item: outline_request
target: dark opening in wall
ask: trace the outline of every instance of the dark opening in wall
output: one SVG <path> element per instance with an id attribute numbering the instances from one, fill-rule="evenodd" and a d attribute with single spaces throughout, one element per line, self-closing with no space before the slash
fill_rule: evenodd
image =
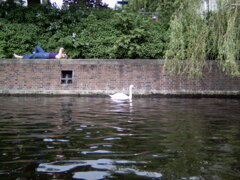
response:
<path id="1" fill-rule="evenodd" d="M 72 80 L 73 74 L 72 70 L 64 70 L 62 71 L 61 72 L 61 84 L 72 84 Z"/>

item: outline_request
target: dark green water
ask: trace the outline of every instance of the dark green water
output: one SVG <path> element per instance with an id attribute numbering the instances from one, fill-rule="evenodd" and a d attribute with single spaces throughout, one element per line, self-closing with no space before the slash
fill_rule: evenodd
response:
<path id="1" fill-rule="evenodd" d="M 145 179 L 176 179 L 203 180 L 240 179 L 240 99 L 210 99 L 142 98 L 135 98 L 132 103 L 126 102 L 115 102 L 107 98 L 67 97 L 0 97 L 0 179 L 14 179 L 18 180 L 39 179 L 118 179 L 124 180 Z"/>

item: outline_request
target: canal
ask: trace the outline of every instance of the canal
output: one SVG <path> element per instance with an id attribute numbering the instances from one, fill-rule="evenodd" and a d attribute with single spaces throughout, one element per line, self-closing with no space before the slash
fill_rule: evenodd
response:
<path id="1" fill-rule="evenodd" d="M 105 97 L 80 97 L 67 96 L 63 97 L 0 97 L 0 178 L 5 180 L 16 179 L 20 180 L 31 179 L 85 179 L 89 180 L 104 179 L 179 179 L 199 180 L 240 179 L 240 99 L 196 98 L 136 98 L 131 102 L 117 102 Z"/>

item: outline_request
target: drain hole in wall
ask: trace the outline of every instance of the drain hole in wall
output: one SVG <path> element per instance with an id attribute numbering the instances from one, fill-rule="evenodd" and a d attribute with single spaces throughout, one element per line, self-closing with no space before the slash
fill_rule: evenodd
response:
<path id="1" fill-rule="evenodd" d="M 62 71 L 61 72 L 61 84 L 72 84 L 72 80 L 73 74 L 72 70 L 64 70 Z"/>

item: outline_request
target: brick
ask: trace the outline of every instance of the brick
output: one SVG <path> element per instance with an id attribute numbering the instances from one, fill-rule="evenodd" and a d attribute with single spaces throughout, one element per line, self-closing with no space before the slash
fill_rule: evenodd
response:
<path id="1" fill-rule="evenodd" d="M 157 94 L 170 93 L 180 94 L 184 93 L 189 94 L 204 94 L 208 95 L 221 94 L 225 94 L 240 95 L 240 77 L 233 77 L 227 76 L 220 72 L 214 63 L 209 63 L 208 66 L 213 71 L 205 70 L 204 78 L 196 79 L 190 79 L 184 76 L 169 76 L 163 73 L 163 60 L 139 60 L 135 61 L 131 60 L 43 60 L 8 60 L 0 59 L 0 93 L 4 93 L 4 90 L 12 90 L 12 92 L 18 92 L 15 90 L 24 90 L 30 93 L 35 90 L 39 93 L 50 90 L 52 90 L 51 94 L 55 91 L 63 91 L 68 90 L 80 94 L 86 91 L 91 94 L 95 94 L 100 92 L 105 94 L 109 94 L 109 92 L 117 92 L 122 91 L 127 92 L 128 86 L 131 84 L 135 85 L 134 94 L 140 94 L 143 92 L 146 94 Z M 73 79 L 72 84 L 65 85 L 61 84 L 61 71 L 70 69 L 73 73 Z"/>

